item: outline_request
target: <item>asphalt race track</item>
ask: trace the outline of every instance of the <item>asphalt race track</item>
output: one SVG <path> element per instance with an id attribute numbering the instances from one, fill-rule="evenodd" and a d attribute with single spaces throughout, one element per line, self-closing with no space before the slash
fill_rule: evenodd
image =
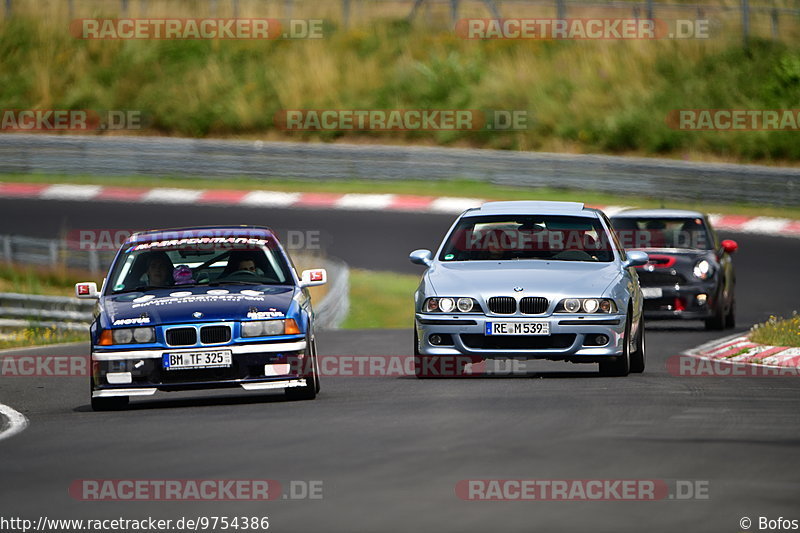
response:
<path id="1" fill-rule="evenodd" d="M 0 515 L 30 518 L 170 518 L 208 516 L 269 516 L 270 531 L 581 531 L 604 532 L 639 531 L 738 532 L 742 516 L 751 518 L 756 532 L 758 517 L 800 519 L 800 381 L 795 377 L 675 377 L 665 370 L 669 356 L 731 332 L 706 332 L 696 323 L 668 322 L 648 326 L 648 367 L 644 374 L 620 378 L 599 378 L 595 366 L 532 362 L 528 376 L 432 380 L 397 377 L 386 378 L 330 377 L 322 381 L 322 394 L 313 402 L 285 402 L 281 396 L 222 392 L 197 397 L 195 393 L 135 401 L 127 411 L 95 414 L 89 407 L 87 378 L 0 378 L 0 401 L 27 416 L 31 424 L 24 432 L 0 442 Z M 320 231 L 325 250 L 359 268 L 421 272 L 405 258 L 411 249 L 435 246 L 454 217 L 395 213 L 136 205 L 16 200 L 1 200 L 0 232 L 54 237 L 69 229 L 162 227 L 226 223 L 266 223 L 281 232 L 290 229 Z M 69 496 L 69 484 L 78 479 L 275 479 L 286 489 L 291 481 L 323 481 L 323 499 L 280 499 L 269 502 L 81 502 Z M 485 502 L 461 501 L 454 490 L 458 481 L 472 479 L 632 479 L 681 480 L 708 488 L 708 499 L 667 498 L 656 502 Z M 772 314 L 788 314 L 800 306 L 800 284 L 796 281 L 800 239 L 726 234 L 741 244 L 737 255 L 739 332 Z M 321 331 L 318 342 L 321 355 L 410 355 L 412 331 Z M 17 352 L 85 356 L 87 344 Z"/>

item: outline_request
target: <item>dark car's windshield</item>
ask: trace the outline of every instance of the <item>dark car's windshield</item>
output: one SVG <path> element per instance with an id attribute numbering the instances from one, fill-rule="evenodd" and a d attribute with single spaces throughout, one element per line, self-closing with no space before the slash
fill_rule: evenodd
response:
<path id="1" fill-rule="evenodd" d="M 290 284 L 294 282 L 288 265 L 273 239 L 265 238 L 212 237 L 173 239 L 131 244 L 122 251 L 109 277 L 108 294 L 162 287 L 184 287 L 196 285 L 241 284 Z"/>
<path id="2" fill-rule="evenodd" d="M 628 248 L 662 248 L 707 250 L 712 248 L 711 242 L 708 231 L 703 219 L 694 217 L 678 218 L 646 218 L 620 217 L 612 219 L 612 224 L 623 247 Z"/>
<path id="3" fill-rule="evenodd" d="M 458 261 L 535 259 L 545 260 L 610 262 L 614 259 L 613 247 L 599 219 L 591 217 L 584 217 L 553 215 L 494 215 L 462 218 L 448 237 L 438 260 L 445 262 Z"/>

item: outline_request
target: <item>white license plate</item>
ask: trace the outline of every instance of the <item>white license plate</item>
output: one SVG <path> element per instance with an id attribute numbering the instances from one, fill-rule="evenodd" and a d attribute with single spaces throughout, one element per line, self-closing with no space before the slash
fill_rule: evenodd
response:
<path id="1" fill-rule="evenodd" d="M 167 370 L 229 367 L 232 365 L 232 352 L 229 350 L 216 350 L 216 351 L 182 352 L 164 353 L 162 356 L 163 367 Z"/>
<path id="2" fill-rule="evenodd" d="M 549 322 L 543 321 L 537 322 L 486 322 L 485 335 L 550 335 Z"/>
<path id="3" fill-rule="evenodd" d="M 648 288 L 641 288 L 643 298 L 647 299 L 662 298 L 662 289 L 657 287 L 653 288 L 648 287 Z"/>

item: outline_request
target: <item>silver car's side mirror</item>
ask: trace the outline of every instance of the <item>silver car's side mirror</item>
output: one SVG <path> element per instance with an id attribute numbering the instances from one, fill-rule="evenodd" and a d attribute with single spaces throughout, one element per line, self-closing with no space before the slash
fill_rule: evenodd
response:
<path id="1" fill-rule="evenodd" d="M 410 253 L 409 258 L 412 263 L 425 266 L 430 266 L 432 263 L 432 251 L 425 249 L 419 249 Z"/>
<path id="2" fill-rule="evenodd" d="M 624 266 L 627 267 L 643 266 L 649 262 L 649 257 L 647 253 L 640 251 L 626 251 L 627 259 L 624 263 Z"/>

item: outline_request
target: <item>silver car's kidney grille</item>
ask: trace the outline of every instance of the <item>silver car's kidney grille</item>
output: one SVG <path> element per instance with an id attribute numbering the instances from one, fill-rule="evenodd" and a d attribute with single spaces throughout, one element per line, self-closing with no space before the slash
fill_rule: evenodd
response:
<path id="1" fill-rule="evenodd" d="M 488 306 L 491 312 L 498 314 L 514 314 L 516 311 L 516 300 L 512 297 L 499 296 L 489 298 L 488 302 Z"/>
<path id="2" fill-rule="evenodd" d="M 519 307 L 522 314 L 541 314 L 545 313 L 548 307 L 548 300 L 543 297 L 523 297 L 520 301 Z"/>

